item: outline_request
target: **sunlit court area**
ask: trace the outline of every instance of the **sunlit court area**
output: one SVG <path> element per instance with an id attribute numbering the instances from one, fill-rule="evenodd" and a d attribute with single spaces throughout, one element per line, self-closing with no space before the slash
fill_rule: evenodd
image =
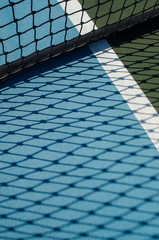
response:
<path id="1" fill-rule="evenodd" d="M 148 240 L 159 239 L 159 23 L 159 0 L 153 0 L 15 0 L 0 1 L 0 185 L 0 240 Z"/>

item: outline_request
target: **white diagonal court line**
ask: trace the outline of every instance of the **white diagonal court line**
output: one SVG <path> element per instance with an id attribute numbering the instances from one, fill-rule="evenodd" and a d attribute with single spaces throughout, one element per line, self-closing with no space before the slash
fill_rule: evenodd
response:
<path id="1" fill-rule="evenodd" d="M 125 67 L 116 54 L 112 48 L 111 48 L 106 40 L 101 40 L 97 42 L 89 45 L 91 50 L 96 57 L 98 61 L 106 72 L 124 99 L 127 103 L 129 107 L 148 135 L 155 146 L 159 150 L 159 115 L 154 108 L 139 86 Z"/>
<path id="2" fill-rule="evenodd" d="M 159 115 L 154 108 L 144 93 L 123 64 L 114 51 L 110 46 L 106 40 L 101 40 L 97 42 L 89 45 L 92 52 L 96 57 L 98 61 L 106 72 L 124 99 L 127 103 L 129 107 L 134 114 L 136 118 L 140 123 L 143 128 L 159 152 Z M 81 18 L 82 16 L 82 7 L 78 0 L 71 0 L 67 2 L 67 8 L 66 10 L 69 15 L 69 18 L 76 27 L 79 32 L 81 30 L 81 26 L 77 26 L 75 25 L 80 24 Z M 85 34 L 89 32 L 93 29 L 94 25 L 93 21 L 90 18 L 88 14 L 84 10 L 82 19 L 85 24 L 83 24 L 82 33 L 80 34 Z M 65 4 L 58 0 L 63 9 L 65 9 Z M 80 12 L 73 14 L 73 12 L 80 11 Z M 97 29 L 96 25 L 94 29 Z"/>
<path id="3" fill-rule="evenodd" d="M 63 9 L 65 12 L 65 7 L 69 18 L 76 28 L 81 35 L 87 34 L 87 33 L 92 31 L 93 29 L 97 29 L 97 28 L 93 22 L 90 18 L 86 11 L 82 11 L 82 7 L 78 0 L 71 0 L 66 2 L 59 0 L 58 1 L 60 5 Z M 81 19 L 83 23 L 81 26 Z"/>

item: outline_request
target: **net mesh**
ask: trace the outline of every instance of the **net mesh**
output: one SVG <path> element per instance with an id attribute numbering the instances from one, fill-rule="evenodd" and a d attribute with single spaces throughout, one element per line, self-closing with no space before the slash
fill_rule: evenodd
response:
<path id="1" fill-rule="evenodd" d="M 70 50 L 71 50 L 95 40 L 105 37 L 136 24 L 137 24 L 159 14 L 159 0 L 128 0 L 116 1 L 108 0 L 95 0 L 91 1 L 77 0 L 65 0 L 67 1 L 60 0 L 56 1 L 50 0 L 39 1 L 37 0 L 25 0 L 27 1 L 18 0 L 14 1 L 9 0 L 0 2 L 0 50 L 0 78 L 3 79 L 12 74 L 36 63 Z"/>
<path id="2" fill-rule="evenodd" d="M 1 168 L 0 187 L 0 240 L 51 240 L 81 239 L 94 240 L 142 240 L 159 239 L 159 198 L 158 194 L 159 180 L 158 152 L 137 120 L 94 55 L 85 48 L 82 52 L 78 49 L 67 54 L 65 58 L 59 57 L 57 62 L 54 58 L 39 67 L 27 71 L 12 78 L 13 81 L 1 82 L 0 107 L 0 162 Z M 88 6 L 86 1 L 79 1 L 81 5 L 77 5 L 77 11 L 73 13 L 67 9 L 69 2 L 41 1 L 29 1 L 12 1 L 0 2 L 1 10 L 1 35 L 4 39 L 0 41 L 5 54 L 1 55 L 1 68 L 3 77 L 25 68 L 43 60 L 80 46 L 90 41 L 90 36 L 94 39 L 111 33 L 120 29 L 126 28 L 135 22 L 139 22 L 155 14 L 158 5 L 158 1 L 121 1 L 124 10 L 118 10 L 119 6 L 112 1 L 91 1 L 92 5 Z M 110 14 L 105 15 L 102 11 L 107 5 L 116 17 L 112 19 Z M 112 59 L 110 72 L 119 70 Z M 87 10 L 87 15 L 78 10 L 82 4 L 83 9 Z M 129 9 L 132 14 L 128 17 L 124 9 Z M 74 24 L 71 16 L 76 16 Z M 108 25 L 103 25 L 103 17 Z M 4 17 L 10 11 L 11 16 Z M 79 24 L 80 19 L 83 19 L 83 24 Z M 53 18 L 52 25 L 49 19 Z M 145 13 L 140 10 L 145 9 Z"/>

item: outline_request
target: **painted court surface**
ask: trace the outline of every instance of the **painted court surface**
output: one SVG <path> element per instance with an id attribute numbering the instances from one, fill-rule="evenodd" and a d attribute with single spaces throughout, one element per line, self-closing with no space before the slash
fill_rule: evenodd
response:
<path id="1" fill-rule="evenodd" d="M 38 65 L 7 80 L 0 85 L 1 92 L 0 97 L 0 166 L 1 170 L 0 207 L 0 239 L 5 240 L 19 239 L 32 240 L 60 239 L 113 240 L 142 240 L 159 239 L 159 122 L 159 118 L 156 107 L 154 107 L 125 67 L 106 40 L 101 40 Z M 67 23 L 72 27 L 68 35 L 69 39 L 79 35 L 79 30 L 75 26 L 79 18 L 72 15 Z M 111 40 L 111 44 L 117 53 L 121 52 L 125 62 L 132 67 L 123 50 L 129 44 L 122 42 L 121 46 Z M 64 25 L 64 16 L 56 26 L 59 31 L 57 38 L 51 39 L 55 44 L 62 40 L 64 33 L 61 29 Z M 26 47 L 26 55 L 34 51 L 35 47 L 40 49 L 50 43 L 50 39 L 46 39 L 36 45 Z M 58 9 L 55 13 L 63 15 L 64 5 L 56 5 Z M 48 17 L 46 12 L 40 18 L 34 19 L 40 26 L 40 21 Z M 11 61 L 18 58 L 18 48 L 16 54 L 9 56 Z M 38 30 L 41 35 L 47 31 L 47 27 Z M 46 1 L 33 6 L 40 9 Z M 89 12 L 85 13 L 86 22 L 91 16 Z M 31 33 L 22 40 L 30 41 Z M 25 22 L 21 27 L 28 28 L 29 22 Z M 15 40 L 13 45 L 9 43 L 8 46 L 17 48 Z M 81 7 L 80 3 L 74 2 L 77 9 Z M 23 14 L 24 5 L 19 13 L 18 9 L 16 14 Z M 83 35 L 88 29 L 87 23 L 83 30 Z M 89 21 L 89 28 L 94 25 L 93 21 Z M 9 34 L 4 29 L 3 34 Z M 6 21 L 3 15 L 3 21 Z M 13 30 L 14 26 L 10 26 Z"/>

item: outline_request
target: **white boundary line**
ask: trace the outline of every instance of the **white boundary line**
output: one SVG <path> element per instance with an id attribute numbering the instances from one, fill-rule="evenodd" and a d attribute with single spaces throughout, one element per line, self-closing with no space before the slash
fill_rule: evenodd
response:
<path id="1" fill-rule="evenodd" d="M 128 71 L 106 40 L 100 40 L 100 41 L 90 44 L 89 47 L 92 52 L 96 57 L 98 61 L 106 72 L 120 93 L 123 98 L 127 103 L 129 107 L 134 114 L 136 118 L 140 123 L 143 128 L 146 132 L 158 151 L 159 151 L 159 115 L 154 108 L 139 86 Z M 66 10 L 69 15 L 70 19 L 74 25 L 80 24 L 82 13 L 78 13 L 72 14 L 72 13 L 83 9 L 78 1 L 79 0 L 71 0 L 67 2 L 67 8 Z M 81 34 L 85 34 L 91 31 L 95 24 L 91 20 L 88 14 L 84 12 L 82 20 L 86 22 L 83 26 Z M 62 8 L 65 10 L 65 3 L 58 0 Z M 80 31 L 81 27 L 77 26 L 77 30 Z M 98 28 L 95 26 L 96 30 Z"/>
<path id="2" fill-rule="evenodd" d="M 58 1 L 60 5 L 63 9 L 65 12 L 65 7 L 69 18 L 71 21 L 73 23 L 80 34 L 83 35 L 93 30 L 93 29 L 97 29 L 97 28 L 93 22 L 90 18 L 89 15 L 84 11 L 82 14 L 82 7 L 78 0 L 73 0 L 67 1 L 67 5 L 66 6 L 66 2 L 60 0 L 56 0 Z M 83 22 L 82 26 L 81 24 L 81 18 Z"/>
<path id="3" fill-rule="evenodd" d="M 89 45 L 91 50 L 96 57 L 98 61 L 106 72 L 124 99 L 127 103 L 129 107 L 134 114 L 136 118 L 144 129 L 159 152 L 159 116 L 158 114 L 139 86 L 125 67 L 112 48 L 111 48 L 106 40 L 101 40 L 97 42 Z"/>

